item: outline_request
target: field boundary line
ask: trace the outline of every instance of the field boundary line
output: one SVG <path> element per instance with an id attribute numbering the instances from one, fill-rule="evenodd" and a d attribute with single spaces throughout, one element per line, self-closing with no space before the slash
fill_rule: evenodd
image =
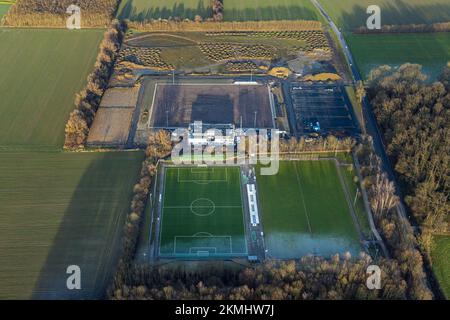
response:
<path id="1" fill-rule="evenodd" d="M 248 255 L 249 251 L 248 243 L 247 238 L 248 234 L 248 230 L 246 222 L 246 215 L 247 213 L 245 209 L 245 203 L 244 205 L 245 198 L 243 192 L 244 192 L 242 186 L 243 188 L 242 173 L 242 168 L 238 167 L 239 182 L 240 192 L 240 197 L 241 207 L 240 205 L 242 215 L 243 237 L 245 245 L 245 252 L 244 254 Z"/>
<path id="2" fill-rule="evenodd" d="M 164 209 L 187 209 L 191 208 L 191 206 L 165 206 Z M 215 208 L 240 208 L 242 207 L 237 205 L 235 206 L 215 206 Z M 194 206 L 197 208 L 209 208 L 212 206 Z"/>
<path id="3" fill-rule="evenodd" d="M 199 232 L 191 236 L 174 236 L 174 242 L 173 255 L 175 256 L 179 255 L 183 255 L 183 253 L 177 253 L 177 239 L 180 238 L 195 238 L 214 239 L 214 238 L 221 239 L 229 239 L 228 243 L 230 244 L 230 253 L 228 254 L 232 255 L 233 254 L 232 247 L 232 236 L 228 235 L 220 235 L 222 236 L 213 235 L 207 232 Z M 189 251 L 188 255 L 193 255 L 193 253 L 191 253 L 191 249 L 194 248 L 213 248 L 215 249 L 215 253 L 217 256 L 218 252 L 218 247 L 217 247 L 196 246 L 198 247 L 189 247 Z M 206 235 L 196 235 L 200 233 L 204 233 Z M 218 253 L 226 255 L 228 253 Z"/>
<path id="4" fill-rule="evenodd" d="M 151 121 L 153 117 L 154 105 L 155 103 L 157 90 L 158 86 L 158 82 L 155 83 L 155 84 L 153 96 L 152 101 L 151 107 L 149 111 L 149 117 L 148 124 L 148 128 L 151 128 Z M 145 91 L 145 87 L 144 85 L 144 89 Z"/>
<path id="5" fill-rule="evenodd" d="M 210 168 L 206 167 L 192 167 L 190 168 L 191 174 L 201 174 L 208 173 L 208 171 L 213 171 L 211 172 L 215 173 L 214 169 L 215 169 L 214 167 Z M 192 170 L 194 170 L 199 170 L 196 172 Z"/>
<path id="6" fill-rule="evenodd" d="M 275 122 L 276 114 L 276 109 L 275 104 L 274 95 L 269 85 L 267 85 L 268 92 L 269 96 L 270 107 L 271 111 L 271 115 L 273 128 L 276 128 L 276 120 Z"/>
<path id="7" fill-rule="evenodd" d="M 308 227 L 311 234 L 311 235 L 313 234 L 311 226 L 308 212 L 306 204 L 304 195 L 303 188 L 301 184 L 298 169 L 296 163 L 294 163 L 294 165 L 296 173 L 297 180 L 302 198 L 302 202 L 305 210 L 305 215 L 307 219 Z"/>
<path id="8" fill-rule="evenodd" d="M 343 190 L 346 201 L 355 227 L 357 232 L 360 239 L 360 241 L 364 241 L 365 239 L 364 235 L 362 231 L 360 223 L 354 207 L 353 204 L 347 184 L 340 170 L 339 161 L 336 159 L 334 159 L 335 168 L 337 172 L 341 186 Z"/>
<path id="9" fill-rule="evenodd" d="M 242 84 L 240 85 L 233 83 L 223 82 L 225 83 L 178 83 L 174 84 L 170 83 L 164 83 L 160 85 L 162 86 L 207 86 L 237 86 L 235 87 L 243 86 Z M 256 84 L 250 84 L 248 85 L 244 84 L 244 86 L 253 86 L 251 87 L 258 86 L 264 86 L 264 84 L 260 83 Z"/>
<path id="10" fill-rule="evenodd" d="M 177 180 L 178 183 L 191 183 L 206 184 L 210 183 L 219 182 L 227 183 L 228 181 L 228 172 L 226 167 L 224 168 L 225 170 L 225 179 L 208 179 L 204 180 L 198 179 L 180 179 L 180 167 L 178 167 Z M 197 168 L 192 168 L 191 166 L 190 171 L 191 169 L 190 173 L 193 174 L 192 169 L 199 169 Z M 207 171 L 203 171 L 199 173 L 204 173 Z M 214 167 L 207 167 L 210 168 L 214 169 Z"/>
<path id="11" fill-rule="evenodd" d="M 160 213 L 159 232 L 159 240 L 158 247 L 159 257 L 161 254 L 161 249 L 163 230 L 164 208 L 165 198 L 166 187 L 167 177 L 167 168 L 164 168 L 164 174 L 163 179 L 164 177 L 163 189 L 160 194 L 161 196 L 161 200 L 159 204 L 160 208 Z"/>
<path id="12" fill-rule="evenodd" d="M 200 180 L 187 180 L 181 179 L 183 180 L 178 180 L 179 183 L 202 183 L 219 182 L 224 182 L 222 183 L 229 182 L 225 179 L 226 180 L 222 179 L 220 180 L 218 179 Z"/>

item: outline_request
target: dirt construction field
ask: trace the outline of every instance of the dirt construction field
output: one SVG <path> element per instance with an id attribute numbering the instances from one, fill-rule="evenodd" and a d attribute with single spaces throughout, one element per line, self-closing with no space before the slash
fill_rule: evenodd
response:
<path id="1" fill-rule="evenodd" d="M 111 88 L 106 91 L 102 99 L 101 104 L 89 133 L 88 142 L 89 145 L 102 146 L 124 146 L 127 142 L 130 132 L 133 116 L 139 95 L 140 86 L 129 88 L 128 87 L 122 88 Z"/>
<path id="2" fill-rule="evenodd" d="M 267 86 L 263 85 L 238 85 L 228 84 L 216 85 L 158 84 L 155 93 L 152 105 L 152 117 L 150 118 L 149 127 L 154 128 L 168 128 L 187 127 L 195 121 L 201 121 L 206 124 L 233 124 L 240 128 L 241 122 L 243 128 L 273 128 L 273 118 L 269 90 Z"/>
<path id="3" fill-rule="evenodd" d="M 139 94 L 140 86 L 136 86 L 131 88 L 125 87 L 109 88 L 105 93 L 102 98 L 101 107 L 130 107 L 135 108 L 136 106 Z"/>
<path id="4" fill-rule="evenodd" d="M 97 113 L 88 138 L 88 144 L 95 145 L 113 146 L 118 145 L 124 145 L 127 141 L 129 134 L 134 109 L 130 108 L 100 108 Z"/>

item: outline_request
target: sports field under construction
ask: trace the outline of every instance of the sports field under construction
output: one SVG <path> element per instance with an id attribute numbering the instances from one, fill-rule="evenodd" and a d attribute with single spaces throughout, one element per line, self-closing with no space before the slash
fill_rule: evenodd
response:
<path id="1" fill-rule="evenodd" d="M 273 105 L 270 89 L 267 85 L 259 84 L 226 84 L 222 83 L 214 84 L 179 83 L 175 84 L 157 83 L 155 87 L 153 99 L 150 109 L 150 115 L 149 128 L 172 128 L 187 127 L 195 121 L 201 121 L 206 124 L 232 124 L 237 127 L 250 128 L 274 128 Z"/>

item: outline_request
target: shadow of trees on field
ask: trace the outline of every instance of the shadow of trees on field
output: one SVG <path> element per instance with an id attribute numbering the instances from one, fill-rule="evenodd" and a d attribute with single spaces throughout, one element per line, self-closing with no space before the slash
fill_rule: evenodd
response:
<path id="1" fill-rule="evenodd" d="M 354 5 L 350 12 L 343 12 L 336 22 L 345 34 L 355 58 L 360 71 L 367 77 L 371 70 L 381 65 L 388 64 L 393 67 L 397 67 L 405 63 L 417 63 L 423 65 L 423 72 L 430 76 L 430 81 L 436 80 L 448 60 L 448 46 L 442 34 L 437 33 L 429 34 L 424 33 L 418 34 L 388 34 L 368 33 L 360 35 L 352 34 L 357 28 L 366 26 L 367 14 L 366 0 L 362 4 Z M 429 24 L 450 21 L 450 3 L 432 4 L 424 2 L 420 5 L 410 4 L 404 0 L 393 0 L 388 3 L 384 1 L 381 6 L 381 23 L 385 25 L 404 24 Z M 426 38 L 424 41 L 420 37 Z"/>
<path id="2" fill-rule="evenodd" d="M 183 19 L 187 18 L 193 20 L 197 14 L 204 18 L 212 17 L 212 7 L 209 0 L 199 0 L 196 8 L 186 7 L 182 1 L 183 0 L 176 1 L 172 7 L 166 7 L 152 6 L 145 10 L 137 10 L 139 9 L 133 5 L 133 0 L 128 0 L 119 14 L 119 19 L 128 19 L 134 21 L 144 21 L 152 19 L 167 19 L 170 17 L 179 17 Z"/>
<path id="3" fill-rule="evenodd" d="M 46 262 L 41 270 L 33 291 L 32 299 L 97 299 L 103 297 L 112 275 L 113 269 L 117 261 L 120 245 L 122 228 L 129 205 L 132 191 L 132 187 L 136 180 L 141 163 L 134 157 L 130 156 L 112 161 L 113 153 L 106 153 L 93 160 L 80 179 L 65 213 L 46 260 Z M 66 281 L 69 276 L 66 272 L 69 265 L 78 265 L 81 269 L 81 290 L 67 290 Z M 128 178 L 124 180 L 124 173 L 120 170 L 126 170 L 130 173 Z M 55 179 L 59 179 L 56 174 Z"/>
<path id="4" fill-rule="evenodd" d="M 249 20 L 254 21 L 281 20 L 317 20 L 318 16 L 315 11 L 307 7 L 294 5 L 290 6 L 277 5 L 265 7 L 258 8 L 254 8 L 236 9 L 227 7 L 225 1 L 224 19 L 227 21 L 245 21 Z"/>
<path id="5" fill-rule="evenodd" d="M 402 0 L 393 0 L 388 3 L 383 2 L 380 6 L 381 12 L 382 24 L 390 25 L 407 24 L 429 24 L 441 22 L 450 22 L 450 0 L 448 4 L 428 4 L 424 1 L 421 5 L 410 4 L 406 1 Z M 353 6 L 350 12 L 343 12 L 337 23 L 342 28 L 347 31 L 353 31 L 360 27 L 366 26 L 366 21 L 369 16 L 366 12 L 367 6 L 359 4 Z"/>

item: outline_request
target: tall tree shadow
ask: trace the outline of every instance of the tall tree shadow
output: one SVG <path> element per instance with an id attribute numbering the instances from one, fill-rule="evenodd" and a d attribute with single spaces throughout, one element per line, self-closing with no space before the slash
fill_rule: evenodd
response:
<path id="1" fill-rule="evenodd" d="M 208 18 L 212 16 L 212 7 L 209 0 L 198 0 L 197 7 L 186 7 L 182 0 L 174 1 L 172 6 L 169 5 L 165 6 L 148 6 L 148 8 L 141 10 L 134 6 L 133 0 L 129 0 L 122 9 L 119 14 L 119 18 L 124 19 L 128 19 L 134 21 L 147 21 L 153 19 L 168 19 L 177 17 L 183 19 L 194 19 L 197 14 L 203 18 Z"/>
<path id="2" fill-rule="evenodd" d="M 133 186 L 137 179 L 142 159 L 133 155 L 119 155 L 112 153 L 106 153 L 93 161 L 82 176 L 70 202 L 43 267 L 33 291 L 32 299 L 95 299 L 102 298 L 111 279 L 114 267 L 117 262 L 120 246 L 122 228 L 129 205 Z M 66 282 L 69 276 L 66 272 L 69 265 L 78 265 L 81 269 L 81 290 L 68 290 Z"/>
<path id="3" fill-rule="evenodd" d="M 291 6 L 279 5 L 267 6 L 259 8 L 252 8 L 248 7 L 243 9 L 228 8 L 225 3 L 224 17 L 226 21 L 245 21 L 249 20 L 254 21 L 283 20 L 317 20 L 319 15 L 313 10 L 304 6 L 292 5 Z"/>
<path id="4" fill-rule="evenodd" d="M 446 22 L 450 21 L 450 2 L 446 4 L 435 4 L 437 3 L 428 4 L 424 1 L 422 5 L 414 5 L 402 0 L 394 0 L 389 3 L 384 3 L 380 6 L 381 10 L 381 14 L 382 24 L 390 25 L 403 24 L 430 24 L 440 22 Z M 369 16 L 366 11 L 368 6 L 357 4 L 352 7 L 351 12 L 343 12 L 340 18 L 335 22 L 347 31 L 353 31 L 357 28 L 366 26 L 366 22 Z"/>

